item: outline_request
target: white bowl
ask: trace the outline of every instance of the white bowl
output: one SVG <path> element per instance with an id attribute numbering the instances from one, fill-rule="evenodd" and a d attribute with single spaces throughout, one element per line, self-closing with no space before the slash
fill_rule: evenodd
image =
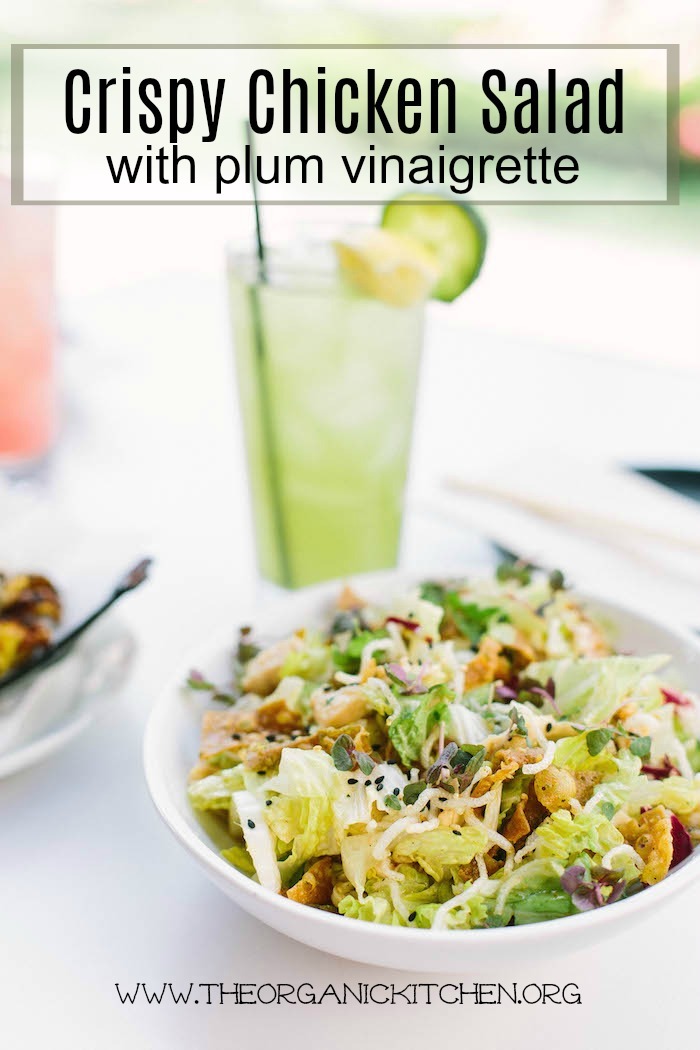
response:
<path id="1" fill-rule="evenodd" d="M 189 806 L 186 791 L 188 771 L 197 759 L 201 713 L 207 707 L 200 694 L 186 693 L 181 684 L 193 666 L 224 682 L 230 663 L 235 624 L 220 639 L 203 646 L 183 664 L 166 687 L 150 717 L 145 736 L 144 758 L 147 783 L 156 807 L 173 834 L 225 894 L 264 923 L 308 945 L 354 961 L 424 972 L 464 972 L 478 964 L 480 972 L 505 961 L 515 964 L 541 954 L 552 955 L 579 949 L 639 922 L 646 909 L 656 909 L 700 875 L 700 849 L 661 882 L 632 897 L 595 911 L 530 925 L 469 931 L 430 931 L 380 925 L 349 919 L 302 905 L 264 889 L 221 858 Z M 688 688 L 700 692 L 700 645 L 691 634 L 680 628 L 665 626 L 620 605 L 586 596 L 587 605 L 615 624 L 617 647 L 642 653 L 664 652 L 673 657 L 673 671 Z M 285 596 L 251 616 L 258 637 L 275 639 L 300 626 L 322 621 L 341 585 L 332 582 Z M 357 578 L 353 583 L 364 597 L 383 602 L 417 582 L 417 576 L 390 572 Z"/>

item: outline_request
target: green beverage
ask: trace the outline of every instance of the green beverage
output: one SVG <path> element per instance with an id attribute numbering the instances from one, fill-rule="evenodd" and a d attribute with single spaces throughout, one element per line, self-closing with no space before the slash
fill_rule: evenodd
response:
<path id="1" fill-rule="evenodd" d="M 230 295 L 240 403 L 243 420 L 260 571 L 264 577 L 289 588 L 328 578 L 396 565 L 423 330 L 424 302 L 396 307 L 350 288 L 329 259 L 328 265 L 277 259 L 271 254 L 262 281 L 255 258 L 230 257 Z"/>
<path id="2" fill-rule="evenodd" d="M 279 255 L 263 248 L 257 206 L 258 255 L 230 256 L 229 273 L 233 331 L 260 571 L 265 578 L 289 588 L 323 580 L 396 565 L 422 341 L 425 300 L 430 296 L 450 303 L 476 279 L 483 261 L 486 239 L 483 223 L 469 206 L 434 195 L 406 194 L 385 206 L 380 229 L 364 229 L 336 242 Z"/>

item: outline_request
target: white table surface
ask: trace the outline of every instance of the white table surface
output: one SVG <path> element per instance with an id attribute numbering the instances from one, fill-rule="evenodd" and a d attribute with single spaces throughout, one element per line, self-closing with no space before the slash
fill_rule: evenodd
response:
<path id="1" fill-rule="evenodd" d="M 499 974 L 480 972 L 478 957 L 462 980 L 577 983 L 582 1005 L 511 1006 L 351 1006 L 120 1005 L 114 985 L 172 982 L 174 987 L 205 982 L 310 982 L 321 991 L 328 983 L 440 981 L 435 975 L 404 975 L 344 962 L 295 944 L 250 918 L 210 885 L 160 822 L 148 798 L 141 767 L 141 738 L 150 707 L 173 660 L 224 619 L 233 625 L 247 617 L 256 591 L 239 440 L 234 413 L 220 286 L 206 280 L 172 278 L 74 302 L 68 321 L 74 344 L 66 354 L 68 421 L 47 495 L 90 527 L 142 532 L 159 561 L 151 586 L 125 600 L 122 612 L 142 642 L 136 667 L 119 701 L 86 734 L 43 764 L 0 783 L 0 1041 L 11 1050 L 49 1047 L 53 1050 L 194 1050 L 235 1046 L 382 1046 L 397 1042 L 413 1048 L 448 1040 L 504 1048 L 529 1042 L 578 1050 L 696 1044 L 700 887 L 611 942 L 563 959 L 534 958 L 525 969 L 503 965 Z M 696 383 L 683 373 L 518 345 L 473 329 L 451 330 L 445 314 L 432 319 L 419 414 L 412 492 L 425 491 L 436 461 L 458 464 L 463 456 L 499 457 L 513 441 L 536 444 L 558 431 L 574 452 L 593 446 L 621 459 L 686 461 L 698 456 Z M 409 520 L 404 557 L 411 563 L 472 559 L 485 551 L 477 538 L 413 514 Z M 522 413 L 523 398 L 537 391 L 548 412 Z M 501 405 L 501 422 L 494 425 L 494 403 Z"/>

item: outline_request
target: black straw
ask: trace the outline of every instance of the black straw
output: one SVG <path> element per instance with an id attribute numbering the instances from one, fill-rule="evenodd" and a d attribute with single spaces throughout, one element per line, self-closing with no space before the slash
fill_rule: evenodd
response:
<path id="1" fill-rule="evenodd" d="M 252 173 L 252 187 L 254 207 L 257 253 L 260 279 L 263 284 L 267 282 L 265 251 L 261 225 L 261 211 L 259 203 L 256 170 L 256 156 L 251 127 L 249 122 L 245 122 L 245 135 L 248 148 Z"/>
<path id="2" fill-rule="evenodd" d="M 269 493 L 274 525 L 282 586 L 292 587 L 291 571 L 284 518 L 280 478 L 277 457 L 274 421 L 268 382 L 266 361 L 268 357 L 266 350 L 261 304 L 258 286 L 254 281 L 250 286 L 249 292 L 255 347 L 255 353 L 260 399 L 261 420 L 266 463 L 268 467 Z M 248 148 L 252 173 L 252 185 L 255 220 L 259 283 L 264 286 L 268 281 L 261 217 L 261 211 L 258 198 L 255 153 L 250 123 L 245 122 L 245 136 Z"/>

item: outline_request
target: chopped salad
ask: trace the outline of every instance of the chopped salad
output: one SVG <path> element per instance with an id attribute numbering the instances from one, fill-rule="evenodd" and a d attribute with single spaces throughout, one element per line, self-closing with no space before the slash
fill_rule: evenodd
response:
<path id="1" fill-rule="evenodd" d="M 217 705 L 204 713 L 200 755 L 188 788 L 191 804 L 227 842 L 222 854 L 231 864 L 276 894 L 350 918 L 407 927 L 452 930 L 527 924 L 606 906 L 657 883 L 690 854 L 700 835 L 700 701 L 663 678 L 668 656 L 615 653 L 610 634 L 567 589 L 560 573 L 536 576 L 516 564 L 485 580 L 428 582 L 379 609 L 346 586 L 324 630 L 304 629 L 262 648 L 248 627 L 241 630 L 230 683 L 220 686 L 193 670 L 187 687 L 210 695 Z"/>

